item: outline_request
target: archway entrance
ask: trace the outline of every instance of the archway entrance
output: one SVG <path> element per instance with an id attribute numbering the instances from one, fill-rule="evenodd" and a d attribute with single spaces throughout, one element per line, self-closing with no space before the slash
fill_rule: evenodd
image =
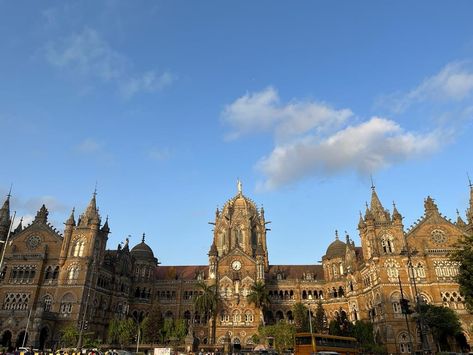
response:
<path id="1" fill-rule="evenodd" d="M 39 349 L 42 350 L 43 350 L 48 340 L 49 335 L 49 331 L 47 327 L 43 327 L 41 330 L 40 334 L 39 345 Z"/>
<path id="2" fill-rule="evenodd" d="M 235 352 L 239 352 L 241 350 L 241 346 L 240 339 L 236 337 L 234 338 L 233 339 L 233 351 Z"/>
<path id="3" fill-rule="evenodd" d="M 12 333 L 8 330 L 7 330 L 3 332 L 1 339 L 1 346 L 7 348 L 11 348 Z"/>
<path id="4" fill-rule="evenodd" d="M 28 335 L 23 329 L 18 335 L 16 339 L 16 347 L 22 347 L 24 343 L 25 347 L 28 343 Z M 25 336 L 26 333 L 26 338 Z"/>

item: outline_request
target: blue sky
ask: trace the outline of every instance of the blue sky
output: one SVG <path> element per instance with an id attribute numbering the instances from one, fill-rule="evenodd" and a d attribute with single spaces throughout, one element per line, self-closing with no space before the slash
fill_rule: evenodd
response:
<path id="1" fill-rule="evenodd" d="M 360 2 L 220 1 L 51 1 L 33 2 L 0 0 L 0 141 L 2 145 L 0 192 L 4 197 L 13 182 L 12 208 L 29 221 L 44 201 L 50 211 L 50 220 L 60 229 L 73 206 L 82 213 L 98 183 L 98 204 L 103 218 L 109 214 L 111 231 L 109 246 L 114 248 L 130 234 L 132 246 L 140 241 L 142 232 L 164 265 L 205 264 L 212 237 L 211 224 L 215 210 L 236 193 L 236 178 L 242 179 L 244 193 L 264 208 L 267 219 L 273 221 L 268 236 L 270 264 L 317 263 L 334 237 L 334 230 L 346 231 L 359 243 L 356 227 L 359 214 L 370 197 L 370 173 L 384 206 L 391 209 L 394 200 L 407 227 L 423 214 L 423 199 L 431 194 L 444 214 L 455 220 L 457 208 L 463 216 L 469 197 L 467 171 L 473 176 L 472 154 L 473 76 L 473 3 L 466 1 L 450 2 L 368 1 Z"/>

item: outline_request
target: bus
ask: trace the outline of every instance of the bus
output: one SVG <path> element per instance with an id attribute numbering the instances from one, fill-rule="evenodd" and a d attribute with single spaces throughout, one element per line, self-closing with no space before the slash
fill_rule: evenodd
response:
<path id="1" fill-rule="evenodd" d="M 294 355 L 308 355 L 321 353 L 322 354 L 331 354 L 356 355 L 360 354 L 357 339 L 352 337 L 337 336 L 325 334 L 298 333 L 295 335 L 294 348 Z"/>

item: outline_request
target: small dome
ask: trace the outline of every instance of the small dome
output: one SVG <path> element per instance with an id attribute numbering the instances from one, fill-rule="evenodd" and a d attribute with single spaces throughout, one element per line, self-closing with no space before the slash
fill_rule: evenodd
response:
<path id="1" fill-rule="evenodd" d="M 338 239 L 335 240 L 335 241 L 331 243 L 327 249 L 325 256 L 327 258 L 343 257 L 345 256 L 346 248 L 346 244 Z"/>
<path id="2" fill-rule="evenodd" d="M 130 253 L 136 258 L 139 259 L 154 259 L 154 255 L 152 250 L 143 240 L 141 243 L 133 247 Z"/>

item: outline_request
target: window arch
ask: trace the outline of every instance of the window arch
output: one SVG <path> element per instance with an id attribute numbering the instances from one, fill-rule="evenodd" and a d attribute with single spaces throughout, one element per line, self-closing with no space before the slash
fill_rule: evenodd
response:
<path id="1" fill-rule="evenodd" d="M 51 311 L 52 305 L 52 297 L 48 294 L 44 296 L 42 301 L 43 303 L 43 307 L 44 311 L 49 312 Z"/>
<path id="2" fill-rule="evenodd" d="M 79 239 L 75 240 L 72 246 L 72 256 L 76 257 L 80 257 L 84 255 L 85 244 L 85 240 L 81 238 L 82 239 Z"/>
<path id="3" fill-rule="evenodd" d="M 399 267 L 398 263 L 395 261 L 391 259 L 390 259 L 386 261 L 384 265 L 387 273 L 388 278 L 390 282 L 397 282 L 397 281 L 399 274 L 399 270 L 398 272 Z"/>
<path id="4" fill-rule="evenodd" d="M 390 234 L 386 234 L 381 237 L 381 244 L 382 250 L 384 254 L 391 254 L 395 252 L 394 243 L 394 237 Z"/>
<path id="5" fill-rule="evenodd" d="M 401 295 L 400 293 L 396 291 L 391 296 L 391 301 L 393 312 L 396 314 L 401 314 L 402 312 L 400 304 Z"/>
<path id="6" fill-rule="evenodd" d="M 403 332 L 399 335 L 398 340 L 400 353 L 411 353 L 410 337 L 409 336 L 407 332 Z"/>
<path id="7" fill-rule="evenodd" d="M 61 316 L 65 317 L 69 317 L 72 312 L 73 308 L 73 304 L 75 301 L 75 299 L 72 293 L 67 293 L 62 297 L 60 307 L 60 312 Z"/>

